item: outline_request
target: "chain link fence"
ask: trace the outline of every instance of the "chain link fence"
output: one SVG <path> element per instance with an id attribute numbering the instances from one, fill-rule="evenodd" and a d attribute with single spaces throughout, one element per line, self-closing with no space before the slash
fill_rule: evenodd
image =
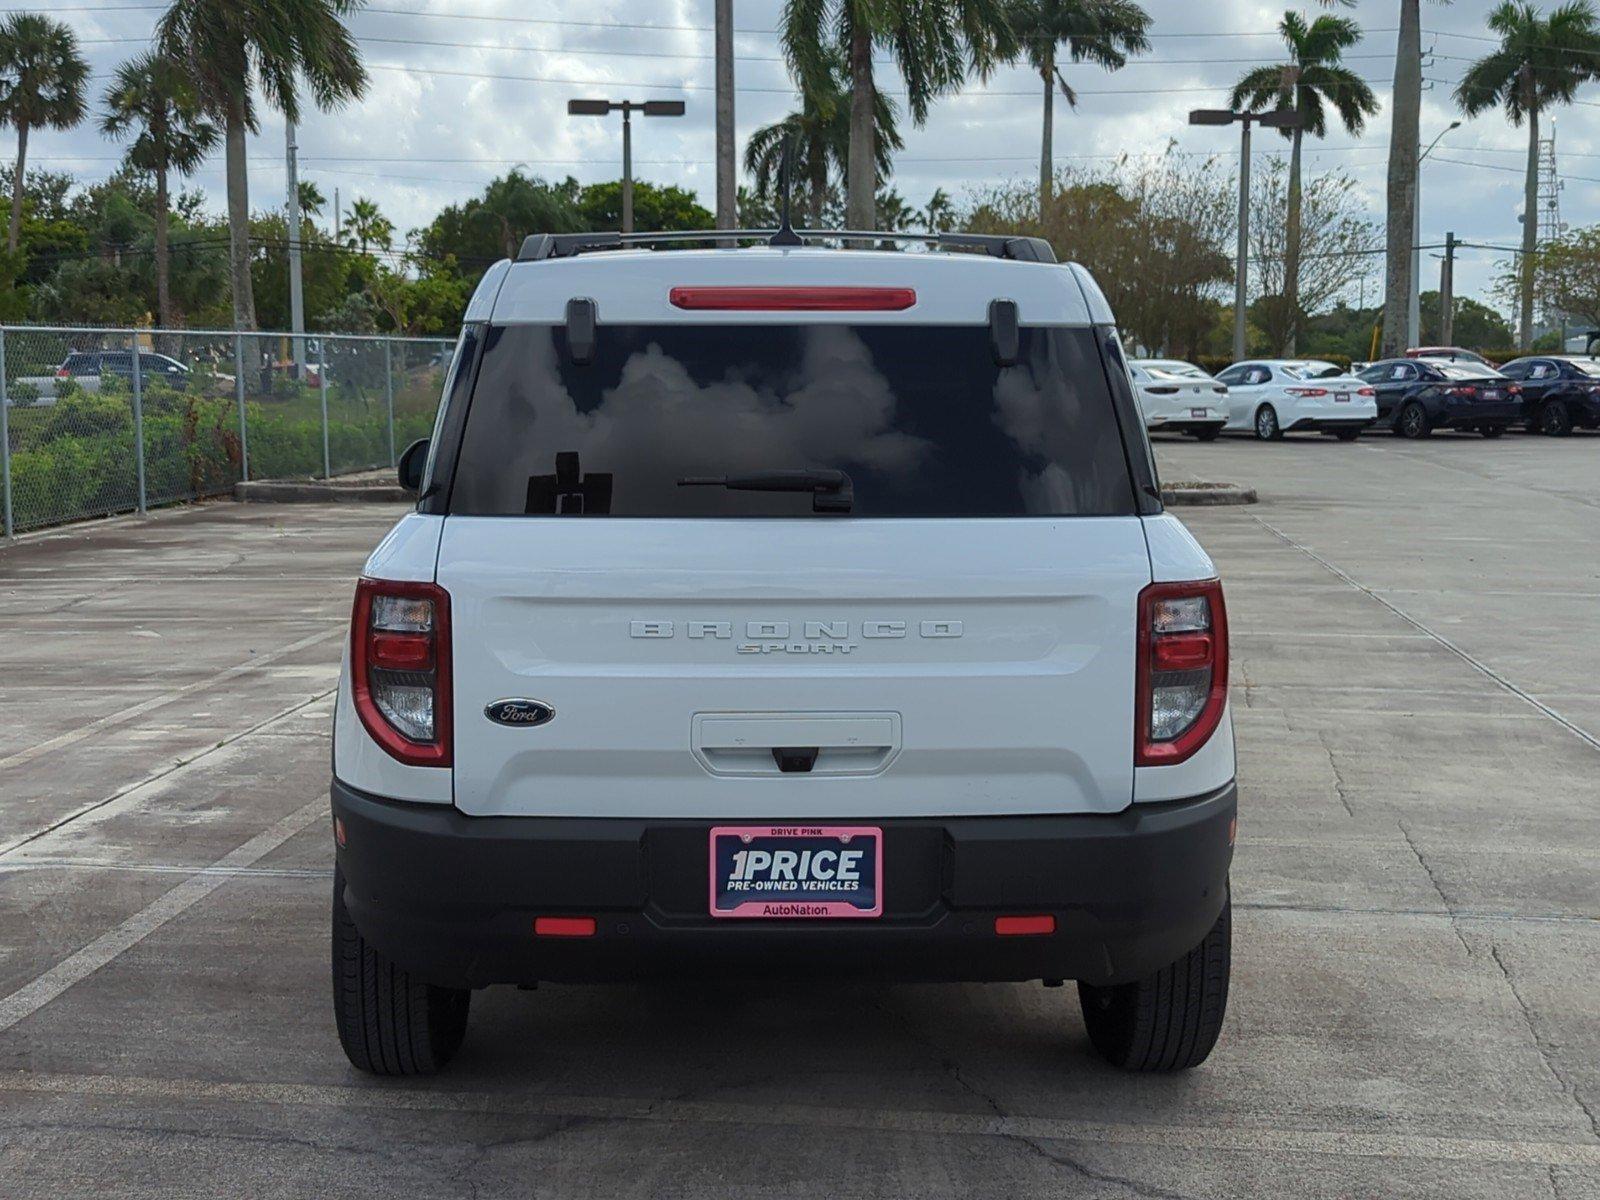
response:
<path id="1" fill-rule="evenodd" d="M 450 340 L 333 335 L 0 326 L 0 481 L 4 504 L 3 535 L 60 523 L 228 493 L 240 480 L 324 477 L 395 465 L 399 450 L 430 431 L 453 347 Z"/>

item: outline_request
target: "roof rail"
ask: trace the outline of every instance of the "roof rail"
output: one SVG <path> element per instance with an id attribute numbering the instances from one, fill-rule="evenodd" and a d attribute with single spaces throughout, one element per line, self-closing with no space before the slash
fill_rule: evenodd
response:
<path id="1" fill-rule="evenodd" d="M 760 241 L 770 244 L 778 231 L 774 229 L 673 231 L 623 234 L 616 231 L 527 235 L 515 261 L 530 262 L 567 257 L 592 251 L 679 242 L 725 242 Z M 1054 264 L 1057 260 L 1050 244 L 1043 238 L 1019 236 L 947 232 L 932 234 L 898 232 L 843 230 L 794 230 L 802 241 L 845 240 L 871 242 L 921 242 L 936 248 L 981 250 L 990 256 L 1018 261 Z"/>

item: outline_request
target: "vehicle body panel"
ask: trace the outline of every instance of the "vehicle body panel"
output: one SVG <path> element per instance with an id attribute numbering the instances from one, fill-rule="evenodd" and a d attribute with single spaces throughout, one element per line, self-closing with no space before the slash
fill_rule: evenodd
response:
<path id="1" fill-rule="evenodd" d="M 1252 431 L 1258 414 L 1264 406 L 1271 406 L 1283 431 L 1311 430 L 1325 432 L 1368 427 L 1377 417 L 1375 398 L 1358 394 L 1367 384 L 1349 374 L 1319 375 L 1313 371 L 1330 367 L 1315 360 L 1284 360 L 1256 359 L 1235 364 L 1216 377 L 1228 387 L 1229 417 L 1226 427 L 1228 431 Z M 1290 389 L 1323 394 L 1299 395 Z"/>
<path id="2" fill-rule="evenodd" d="M 1132 360 L 1128 364 L 1147 430 L 1154 432 L 1164 430 L 1193 433 L 1221 427 L 1228 419 L 1227 387 L 1201 374 L 1201 378 L 1171 368 L 1161 362 L 1150 360 Z"/>
<path id="3" fill-rule="evenodd" d="M 1375 391 L 1378 410 L 1377 428 L 1393 429 L 1406 404 L 1419 404 L 1426 415 L 1428 428 L 1480 429 L 1486 426 L 1500 428 L 1526 420 L 1523 402 L 1517 382 L 1493 369 L 1466 362 L 1460 364 L 1418 356 L 1374 362 L 1359 377 Z"/>

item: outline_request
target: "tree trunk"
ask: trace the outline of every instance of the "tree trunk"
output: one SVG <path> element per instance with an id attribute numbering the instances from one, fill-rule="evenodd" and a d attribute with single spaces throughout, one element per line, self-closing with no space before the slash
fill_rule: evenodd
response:
<path id="1" fill-rule="evenodd" d="M 846 226 L 853 229 L 870 230 L 875 228 L 876 153 L 875 106 L 871 36 L 864 20 L 854 21 L 850 49 L 850 64 L 852 84 L 850 134 L 847 173 L 847 197 Z"/>
<path id="2" fill-rule="evenodd" d="M 173 323 L 170 294 L 169 227 L 169 204 L 167 170 L 162 166 L 155 170 L 155 217 L 154 244 L 157 304 L 157 325 L 164 330 L 170 329 Z"/>
<path id="3" fill-rule="evenodd" d="M 823 226 L 823 212 L 827 189 L 828 161 L 827 148 L 820 138 L 814 140 L 809 148 L 809 194 L 807 203 L 809 228 L 818 229 Z"/>
<path id="4" fill-rule="evenodd" d="M 226 188 L 230 233 L 230 262 L 234 323 L 236 329 L 250 331 L 257 327 L 252 283 L 246 150 L 246 130 L 240 105 L 229 105 L 225 121 L 226 165 Z"/>
<path id="5" fill-rule="evenodd" d="M 1402 0 L 1394 79 L 1393 115 L 1389 151 L 1386 227 L 1386 283 L 1381 354 L 1387 358 L 1403 352 L 1408 316 L 1420 129 L 1421 56 L 1419 0 Z"/>
<path id="6" fill-rule="evenodd" d="M 715 114 L 716 150 L 716 226 L 720 229 L 732 229 L 737 225 L 736 200 L 734 58 L 732 0 L 715 0 Z"/>
<path id="7" fill-rule="evenodd" d="M 1302 129 L 1293 130 L 1287 200 L 1287 222 L 1285 252 L 1283 298 L 1285 309 L 1285 336 L 1282 352 L 1285 357 L 1294 357 L 1296 349 L 1300 310 L 1299 301 L 1299 284 L 1302 236 Z"/>
<path id="8" fill-rule="evenodd" d="M 1043 111 L 1040 168 L 1040 219 L 1044 219 L 1053 192 L 1053 125 L 1054 69 L 1053 55 L 1049 55 L 1041 71 L 1043 82 Z"/>
<path id="9" fill-rule="evenodd" d="M 19 244 L 24 192 L 25 166 L 29 128 L 27 122 L 19 122 L 17 128 L 18 148 L 12 194 L 7 247 L 9 253 L 16 253 Z"/>
<path id="10" fill-rule="evenodd" d="M 1521 259 L 1519 266 L 1519 322 L 1518 326 L 1519 348 L 1525 352 L 1531 349 L 1533 338 L 1533 318 L 1538 228 L 1538 178 L 1539 124 L 1531 71 L 1524 66 L 1522 83 L 1529 138 L 1526 170 Z"/>

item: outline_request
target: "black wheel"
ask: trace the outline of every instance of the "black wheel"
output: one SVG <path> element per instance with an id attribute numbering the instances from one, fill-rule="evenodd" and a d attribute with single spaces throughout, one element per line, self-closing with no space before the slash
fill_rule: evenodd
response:
<path id="1" fill-rule="evenodd" d="M 1361 430 L 1358 428 L 1334 430 L 1334 435 L 1337 439 L 1343 442 L 1350 442 L 1354 441 L 1359 437 Z"/>
<path id="2" fill-rule="evenodd" d="M 1399 436 L 1409 439 L 1415 439 L 1428 436 L 1431 432 L 1426 412 L 1420 403 L 1410 402 L 1403 407 L 1396 420 L 1395 429 Z"/>
<path id="3" fill-rule="evenodd" d="M 1546 403 L 1539 411 L 1537 418 L 1537 427 L 1541 433 L 1551 436 L 1566 436 L 1571 432 L 1572 426 L 1571 416 L 1565 404 L 1557 399 Z"/>
<path id="4" fill-rule="evenodd" d="M 1097 1052 L 1112 1064 L 1127 1071 L 1168 1072 L 1194 1068 L 1208 1057 L 1218 1038 L 1225 1013 L 1229 985 L 1231 954 L 1231 900 L 1201 944 L 1171 964 L 1136 982 L 1102 987 L 1080 982 L 1079 993 L 1086 1029 Z"/>
<path id="5" fill-rule="evenodd" d="M 1271 405 L 1262 405 L 1255 414 L 1254 427 L 1255 434 L 1258 439 L 1264 441 L 1280 440 L 1283 435 L 1276 413 Z"/>
<path id="6" fill-rule="evenodd" d="M 1217 440 L 1222 431 L 1222 425 L 1217 425 L 1194 430 L 1193 435 L 1199 442 L 1211 442 Z"/>
<path id="7" fill-rule="evenodd" d="M 343 874 L 336 869 L 332 910 L 332 976 L 334 1007 L 339 1038 L 350 1063 L 361 1070 L 380 1075 L 427 1075 L 442 1069 L 457 1052 L 466 1031 L 471 990 L 439 987 L 417 981 L 367 943 L 356 928 L 345 907 Z"/>
<path id="8" fill-rule="evenodd" d="M 1479 431 L 1483 437 L 1491 439 L 1502 437 L 1506 430 L 1504 425 L 1482 426 Z"/>

